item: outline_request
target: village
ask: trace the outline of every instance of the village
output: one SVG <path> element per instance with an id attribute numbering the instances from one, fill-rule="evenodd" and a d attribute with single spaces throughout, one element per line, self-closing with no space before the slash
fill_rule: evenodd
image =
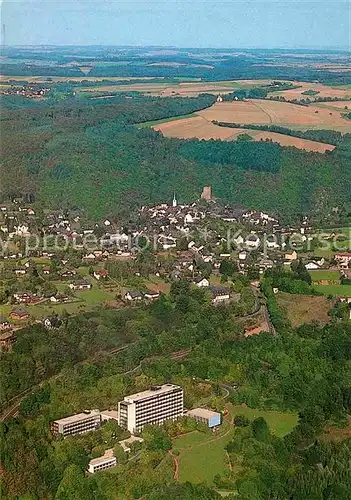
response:
<path id="1" fill-rule="evenodd" d="M 351 253 L 348 247 L 349 238 L 345 229 L 323 233 L 312 226 L 306 216 L 299 227 L 283 227 L 277 218 L 268 213 L 223 205 L 212 197 L 211 186 L 204 186 L 200 199 L 191 204 L 178 204 L 175 192 L 171 203 L 141 207 L 128 223 L 119 225 L 107 218 L 94 224 L 87 225 L 79 212 L 47 211 L 38 214 L 31 206 L 23 206 L 20 201 L 0 206 L 0 227 L 2 242 L 2 253 L 0 263 L 0 348 L 10 350 L 15 338 L 13 331 L 34 322 L 41 322 L 48 328 L 59 327 L 62 315 L 79 314 L 95 307 L 117 308 L 149 303 L 170 292 L 172 282 L 183 279 L 206 292 L 212 305 L 235 302 L 244 317 L 259 313 L 245 328 L 245 335 L 272 330 L 266 308 L 261 309 L 259 283 L 264 273 L 278 266 L 287 269 L 300 261 L 311 277 L 311 283 L 320 294 L 339 302 L 351 304 Z"/>

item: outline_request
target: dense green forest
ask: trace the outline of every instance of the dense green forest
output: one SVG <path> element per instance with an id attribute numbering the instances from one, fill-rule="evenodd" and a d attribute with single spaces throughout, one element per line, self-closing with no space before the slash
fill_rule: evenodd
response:
<path id="1" fill-rule="evenodd" d="M 179 200 L 186 203 L 197 199 L 204 185 L 212 184 L 214 195 L 227 202 L 289 215 L 295 215 L 312 210 L 324 211 L 334 206 L 346 205 L 349 200 L 349 187 L 351 183 L 350 154 L 350 140 L 346 137 L 331 154 L 310 153 L 292 148 L 283 148 L 270 142 L 255 143 L 167 139 L 150 129 L 138 129 L 132 124 L 189 113 L 208 106 L 213 102 L 213 96 L 202 95 L 197 98 L 121 98 L 114 104 L 96 104 L 87 103 L 71 106 L 67 104 L 38 108 L 4 109 L 1 116 L 2 129 L 1 201 L 20 196 L 31 203 L 35 201 L 47 207 L 80 207 L 92 219 L 111 214 L 123 214 L 138 205 L 168 200 L 175 189 Z"/>
<path id="2" fill-rule="evenodd" d="M 324 427 L 334 422 L 342 426 L 351 408 L 349 377 L 349 361 L 351 332 L 349 323 L 335 320 L 328 326 L 305 325 L 293 330 L 287 321 L 279 327 L 278 335 L 262 334 L 256 337 L 244 338 L 242 326 L 235 315 L 235 305 L 211 307 L 203 290 L 191 289 L 187 280 L 173 283 L 170 296 L 163 296 L 152 305 L 122 311 L 100 310 L 74 318 L 66 318 L 62 325 L 51 333 L 37 324 L 20 331 L 12 353 L 1 353 L 2 379 L 6 390 L 22 391 L 25 377 L 31 377 L 31 383 L 59 374 L 21 402 L 19 417 L 1 424 L 2 497 L 11 498 L 27 495 L 50 499 L 83 498 L 163 498 L 174 491 L 175 498 L 218 498 L 216 491 L 200 486 L 174 484 L 172 462 L 167 454 L 175 428 L 172 423 L 163 429 L 146 429 L 143 435 L 145 443 L 137 459 L 130 464 L 122 459 L 116 474 L 102 473 L 86 478 L 83 472 L 90 458 L 102 453 L 105 447 L 114 446 L 114 440 L 123 438 L 123 433 L 115 423 L 105 424 L 100 431 L 63 440 L 53 438 L 49 431 L 50 421 L 85 408 L 114 406 L 121 397 L 156 383 L 169 382 L 180 383 L 185 389 L 185 403 L 188 407 L 194 404 L 199 396 L 197 379 L 211 381 L 216 389 L 221 380 L 239 387 L 229 395 L 233 404 L 244 403 L 252 408 L 299 411 L 299 421 L 293 432 L 282 439 L 272 435 L 264 419 L 237 419 L 234 436 L 227 446 L 228 455 L 241 458 L 241 467 L 235 474 L 215 477 L 217 487 L 237 491 L 239 500 L 298 499 L 308 498 L 346 500 L 350 485 L 350 472 L 347 465 L 350 451 L 349 441 L 332 444 L 322 441 Z M 131 346 L 115 356 L 103 354 L 103 349 L 128 342 Z M 171 360 L 169 353 L 191 346 L 191 353 L 181 361 Z M 90 353 L 96 354 L 89 361 L 77 363 Z M 127 372 L 139 365 L 139 370 L 131 375 Z"/>

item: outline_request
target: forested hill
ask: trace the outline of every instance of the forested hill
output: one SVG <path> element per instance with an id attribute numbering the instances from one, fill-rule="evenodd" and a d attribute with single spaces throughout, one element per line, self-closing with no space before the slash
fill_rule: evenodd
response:
<path id="1" fill-rule="evenodd" d="M 1 116 L 4 133 L 2 138 L 1 189 L 1 201 L 17 196 L 24 196 L 29 202 L 38 201 L 48 207 L 80 207 L 92 218 L 129 211 L 135 205 L 169 200 L 175 188 L 180 201 L 186 202 L 197 199 L 204 184 L 212 184 L 215 195 L 228 202 L 244 204 L 248 207 L 264 209 L 292 215 L 316 209 L 323 209 L 347 203 L 351 181 L 350 145 L 345 143 L 338 146 L 334 152 L 326 154 L 310 153 L 292 148 L 283 148 L 270 142 L 246 143 L 168 139 L 149 129 L 138 129 L 132 124 L 194 112 L 211 104 L 213 96 L 204 95 L 197 98 L 176 98 L 154 99 L 150 98 L 122 99 L 115 104 L 48 108 L 4 111 Z"/>

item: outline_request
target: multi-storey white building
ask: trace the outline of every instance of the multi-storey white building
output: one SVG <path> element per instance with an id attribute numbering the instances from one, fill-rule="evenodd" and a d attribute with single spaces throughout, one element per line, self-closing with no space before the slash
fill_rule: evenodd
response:
<path id="1" fill-rule="evenodd" d="M 107 468 L 115 467 L 117 464 L 117 460 L 115 456 L 113 456 L 112 450 L 108 450 L 105 454 L 104 456 L 98 457 L 91 460 L 90 461 L 88 467 L 88 473 L 89 471 L 92 475 L 93 474 L 99 471 L 109 469 Z"/>
<path id="2" fill-rule="evenodd" d="M 124 397 L 124 400 L 118 403 L 118 422 L 121 427 L 128 430 L 132 433 L 141 431 L 144 425 L 149 424 L 161 424 L 167 420 L 174 420 L 183 415 L 183 389 L 176 385 L 170 384 L 166 384 L 161 386 L 153 386 L 149 390 Z"/>
<path id="3" fill-rule="evenodd" d="M 54 421 L 51 425 L 52 432 L 55 434 L 61 434 L 65 437 L 71 435 L 82 434 L 88 432 L 93 431 L 100 427 L 101 423 L 101 416 L 99 410 L 93 410 L 77 414 Z"/>

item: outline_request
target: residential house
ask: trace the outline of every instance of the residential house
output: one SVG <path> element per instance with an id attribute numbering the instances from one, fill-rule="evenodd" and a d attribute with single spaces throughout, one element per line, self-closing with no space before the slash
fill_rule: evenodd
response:
<path id="1" fill-rule="evenodd" d="M 94 271 L 93 276 L 98 280 L 102 279 L 106 279 L 107 278 L 109 273 L 108 272 L 106 269 L 99 269 Z"/>
<path id="2" fill-rule="evenodd" d="M 56 294 L 50 297 L 50 302 L 54 303 L 62 303 L 69 302 L 71 298 L 63 293 L 56 293 Z"/>
<path id="3" fill-rule="evenodd" d="M 309 261 L 305 266 L 306 270 L 316 270 L 320 269 L 320 265 L 314 261 Z"/>
<path id="4" fill-rule="evenodd" d="M 337 252 L 334 257 L 340 267 L 344 268 L 348 268 L 350 263 L 351 263 L 351 252 Z"/>
<path id="5" fill-rule="evenodd" d="M 325 264 L 325 260 L 324 257 L 316 256 L 312 256 L 311 255 L 310 260 L 316 263 L 320 266 L 323 266 Z"/>
<path id="6" fill-rule="evenodd" d="M 230 289 L 229 287 L 217 286 L 209 286 L 208 288 L 212 296 L 212 303 L 215 304 L 226 302 L 230 300 Z"/>
<path id="7" fill-rule="evenodd" d="M 239 261 L 243 261 L 246 260 L 247 256 L 248 255 L 246 251 L 240 251 L 238 255 Z"/>
<path id="8" fill-rule="evenodd" d="M 81 280 L 77 280 L 69 284 L 69 287 L 73 290 L 88 290 L 92 288 L 92 284 L 88 281 L 83 279 Z"/>
<path id="9" fill-rule="evenodd" d="M 208 287 L 210 283 L 209 283 L 208 279 L 205 278 L 201 276 L 200 276 L 193 279 L 193 283 L 198 287 L 200 288 L 203 287 Z"/>
<path id="10" fill-rule="evenodd" d="M 24 309 L 20 308 L 16 308 L 12 309 L 9 315 L 10 318 L 14 320 L 20 321 L 25 320 L 30 318 L 30 316 L 29 312 Z"/>
<path id="11" fill-rule="evenodd" d="M 297 260 L 297 258 L 298 256 L 296 251 L 294 250 L 291 252 L 286 252 L 284 255 L 284 260 L 287 261 L 291 262 L 292 261 Z"/>
<path id="12" fill-rule="evenodd" d="M 76 275 L 76 270 L 72 269 L 73 270 L 69 270 L 65 269 L 67 270 L 63 270 L 59 273 L 61 277 L 71 277 L 75 275 Z"/>
<path id="13" fill-rule="evenodd" d="M 139 301 L 143 299 L 143 295 L 141 292 L 137 291 L 129 291 L 124 295 L 124 299 L 130 301 Z"/>
<path id="14" fill-rule="evenodd" d="M 273 268 L 274 264 L 274 262 L 270 259 L 263 258 L 258 261 L 260 272 L 264 272 L 265 270 Z"/>
<path id="15" fill-rule="evenodd" d="M 11 329 L 11 325 L 7 320 L 1 313 L 0 315 L 0 331 L 6 331 L 10 329 Z"/>
<path id="16" fill-rule="evenodd" d="M 47 329 L 59 328 L 61 326 L 62 322 L 62 320 L 56 315 L 52 315 L 54 316 L 49 316 L 43 319 L 42 321 L 44 325 Z"/>
<path id="17" fill-rule="evenodd" d="M 13 294 L 14 299 L 19 303 L 35 303 L 40 301 L 41 300 L 40 297 L 39 297 L 34 294 L 29 293 L 25 292 L 17 292 Z"/>
<path id="18" fill-rule="evenodd" d="M 94 253 L 92 252 L 88 254 L 87 253 L 84 257 L 83 255 L 83 260 L 86 261 L 95 261 L 96 259 L 96 257 Z"/>
<path id="19" fill-rule="evenodd" d="M 16 275 L 25 275 L 27 272 L 27 268 L 25 266 L 22 266 L 15 268 L 14 271 Z"/>

